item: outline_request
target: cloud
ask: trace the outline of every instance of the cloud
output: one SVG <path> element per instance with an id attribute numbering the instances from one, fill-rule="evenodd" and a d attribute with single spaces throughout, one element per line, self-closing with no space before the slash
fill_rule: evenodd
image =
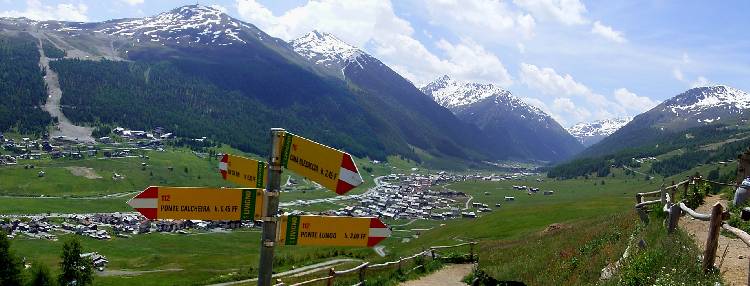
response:
<path id="1" fill-rule="evenodd" d="M 519 12 L 502 1 L 484 0 L 468 1 L 446 0 L 426 0 L 421 2 L 421 6 L 425 7 L 430 16 L 430 24 L 444 27 L 451 30 L 457 34 L 484 38 L 488 33 L 493 35 L 493 39 L 513 39 L 518 37 L 527 39 L 533 37 L 536 21 L 532 15 Z"/>
<path id="2" fill-rule="evenodd" d="M 675 79 L 676 79 L 679 81 L 685 81 L 684 76 L 680 68 L 676 67 L 675 67 L 672 72 Z"/>
<path id="3" fill-rule="evenodd" d="M 61 3 L 54 6 L 48 5 L 44 5 L 38 0 L 27 0 L 25 10 L 21 11 L 13 10 L 0 12 L 0 17 L 24 17 L 35 20 L 52 20 L 75 21 L 81 22 L 88 21 L 87 13 L 88 9 L 86 5 L 81 3 L 77 4 L 65 3 Z"/>
<path id="4" fill-rule="evenodd" d="M 691 58 L 689 56 L 686 52 L 683 52 L 682 57 L 682 63 L 685 64 L 689 64 L 691 62 Z"/>
<path id="5" fill-rule="evenodd" d="M 536 90 L 551 97 L 552 103 L 549 107 L 545 107 L 548 112 L 555 115 L 555 119 L 564 124 L 612 118 L 612 117 L 639 114 L 659 104 L 647 97 L 640 96 L 624 88 L 617 89 L 608 97 L 593 91 L 582 83 L 577 81 L 569 74 L 562 75 L 551 68 L 541 68 L 532 64 L 522 63 L 519 75 L 520 81 L 531 89 Z M 527 102 L 538 102 L 533 100 L 527 100 Z"/>
<path id="6" fill-rule="evenodd" d="M 119 0 L 122 2 L 129 5 L 133 6 L 143 4 L 145 0 Z"/>
<path id="7" fill-rule="evenodd" d="M 223 13 L 228 13 L 229 9 L 224 6 L 217 4 L 213 4 L 208 6 L 219 11 Z"/>
<path id="8" fill-rule="evenodd" d="M 511 76 L 498 57 L 484 49 L 482 46 L 469 39 L 463 39 L 457 44 L 453 44 L 443 39 L 436 43 L 438 48 L 445 52 L 448 58 L 444 63 L 449 69 L 452 75 L 459 79 L 493 83 L 506 87 L 513 83 Z"/>
<path id="9" fill-rule="evenodd" d="M 711 83 L 707 78 L 703 76 L 699 76 L 691 85 L 692 88 L 699 87 L 703 87 L 712 85 L 712 81 Z"/>
<path id="10" fill-rule="evenodd" d="M 583 15 L 587 12 L 585 5 L 578 0 L 513 0 L 514 4 L 528 11 L 541 20 L 554 20 L 566 25 L 572 25 L 585 24 L 589 22 Z"/>
<path id="11" fill-rule="evenodd" d="M 627 42 L 622 33 L 622 32 L 614 30 L 613 28 L 602 24 L 597 20 L 593 25 L 591 32 L 604 38 L 611 41 L 618 43 L 623 43 Z"/>
<path id="12" fill-rule="evenodd" d="M 659 104 L 647 97 L 639 96 L 635 93 L 631 92 L 625 88 L 619 88 L 614 91 L 614 97 L 617 102 L 623 107 L 627 110 L 632 111 L 639 113 L 649 110 Z"/>
<path id="13" fill-rule="evenodd" d="M 552 107 L 555 112 L 559 114 L 561 113 L 566 115 L 560 123 L 564 126 L 569 126 L 577 122 L 582 122 L 586 121 L 590 119 L 592 115 L 590 111 L 584 107 L 578 106 L 569 98 L 555 98 L 553 102 Z"/>
<path id="14" fill-rule="evenodd" d="M 529 87 L 540 91 L 549 95 L 564 95 L 569 96 L 586 94 L 591 92 L 588 87 L 575 81 L 570 74 L 560 75 L 552 68 L 540 68 L 532 64 L 522 63 L 520 73 L 520 80 Z"/>
<path id="15" fill-rule="evenodd" d="M 283 14 L 276 16 L 268 9 L 254 0 L 236 0 L 236 8 L 241 18 L 250 22 L 272 35 L 289 41 L 315 29 L 331 33 L 348 43 L 365 49 L 405 77 L 418 85 L 426 83 L 443 74 L 451 74 L 459 79 L 495 83 L 505 87 L 512 83 L 512 79 L 499 58 L 468 37 L 463 38 L 456 42 L 450 42 L 442 38 L 433 44 L 445 55 L 439 58 L 414 37 L 415 30 L 410 23 L 395 14 L 390 1 L 371 0 L 367 1 L 325 0 L 312 0 L 303 5 L 290 9 Z"/>

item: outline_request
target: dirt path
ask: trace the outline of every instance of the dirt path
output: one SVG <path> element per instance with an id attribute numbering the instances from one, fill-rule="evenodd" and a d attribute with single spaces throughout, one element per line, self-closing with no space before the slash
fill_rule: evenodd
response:
<path id="1" fill-rule="evenodd" d="M 402 286 L 432 286 L 436 285 L 451 286 L 463 286 L 468 285 L 462 282 L 462 279 L 472 272 L 473 264 L 455 264 L 451 265 L 448 265 L 438 271 L 417 280 L 407 281 L 399 285 Z"/>
<path id="2" fill-rule="evenodd" d="M 60 103 L 62 95 L 62 92 L 59 86 L 58 74 L 49 67 L 49 60 L 44 53 L 42 46 L 42 38 L 39 37 L 40 66 L 46 69 L 46 74 L 44 80 L 48 87 L 48 97 L 43 109 L 49 113 L 51 117 L 58 119 L 58 123 L 49 134 L 53 137 L 60 136 L 65 136 L 69 139 L 85 142 L 93 142 L 94 140 L 91 135 L 92 131 L 92 128 L 84 127 L 75 125 L 63 114 Z"/>
<path id="3" fill-rule="evenodd" d="M 721 263 L 721 272 L 725 282 L 729 285 L 746 285 L 748 272 L 748 260 L 750 255 L 750 251 L 746 245 L 739 239 L 732 239 L 724 236 L 720 236 L 716 260 L 717 265 Z M 708 232 L 708 222 L 692 219 L 688 216 L 680 218 L 680 226 L 692 236 L 702 252 L 704 250 Z M 705 203 L 695 210 L 701 213 L 711 214 L 711 208 L 716 202 L 720 202 L 726 209 L 729 203 L 718 196 L 709 196 L 705 198 Z M 726 249 L 726 256 L 722 264 L 722 255 L 723 257 Z"/>

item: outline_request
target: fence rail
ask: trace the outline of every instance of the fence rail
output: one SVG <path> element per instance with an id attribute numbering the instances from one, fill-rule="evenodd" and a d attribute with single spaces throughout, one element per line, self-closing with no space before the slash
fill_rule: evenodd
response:
<path id="1" fill-rule="evenodd" d="M 744 231 L 733 227 L 724 222 L 729 219 L 729 213 L 725 211 L 723 206 L 718 202 L 712 207 L 711 214 L 706 214 L 700 213 L 690 208 L 683 203 L 675 201 L 675 193 L 680 186 L 683 186 L 686 194 L 690 184 L 693 185 L 698 181 L 706 182 L 717 185 L 730 186 L 736 186 L 736 184 L 730 183 L 723 183 L 707 180 L 699 176 L 695 176 L 683 181 L 668 187 L 661 186 L 660 190 L 636 194 L 636 201 L 635 208 L 644 223 L 648 223 L 648 217 L 644 208 L 646 206 L 659 203 L 663 205 L 662 209 L 668 214 L 667 223 L 667 231 L 671 234 L 676 230 L 681 216 L 686 214 L 695 219 L 709 222 L 709 226 L 708 235 L 703 255 L 702 266 L 704 271 L 708 271 L 714 267 L 715 260 L 720 230 L 723 229 L 737 236 L 750 248 L 750 235 Z M 643 201 L 643 197 L 660 196 L 660 200 Z M 748 285 L 750 285 L 750 270 L 748 276 Z"/>
<path id="2" fill-rule="evenodd" d="M 292 284 L 287 284 L 278 279 L 276 284 L 273 286 L 302 286 L 316 283 L 326 281 L 326 285 L 330 286 L 334 285 L 335 279 L 341 276 L 354 273 L 358 273 L 358 282 L 352 286 L 358 286 L 365 285 L 366 280 L 367 270 L 383 269 L 392 266 L 397 265 L 399 270 L 401 270 L 404 263 L 421 256 L 426 257 L 430 257 L 434 260 L 437 259 L 435 250 L 451 249 L 468 245 L 470 249 L 469 250 L 470 260 L 475 261 L 474 248 L 477 242 L 467 242 L 459 244 L 446 246 L 434 246 L 426 250 L 417 253 L 411 256 L 392 261 L 376 264 L 370 264 L 370 262 L 365 262 L 355 267 L 349 269 L 337 271 L 335 268 L 330 268 L 327 276 L 320 277 Z M 424 264 L 422 263 L 415 267 L 408 269 L 407 274 L 420 268 L 424 268 Z"/>

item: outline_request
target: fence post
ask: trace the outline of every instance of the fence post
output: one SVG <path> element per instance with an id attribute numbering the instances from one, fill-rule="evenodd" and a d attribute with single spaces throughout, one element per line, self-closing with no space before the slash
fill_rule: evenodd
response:
<path id="1" fill-rule="evenodd" d="M 680 208 L 679 204 L 676 203 L 671 205 L 670 212 L 668 228 L 668 233 L 671 234 L 675 231 L 678 225 L 678 222 L 680 218 L 682 209 Z"/>
<path id="2" fill-rule="evenodd" d="M 473 242 L 471 243 L 470 244 L 470 261 L 474 262 L 474 247 L 475 243 Z"/>
<path id="3" fill-rule="evenodd" d="M 660 193 L 661 207 L 662 207 L 667 204 L 666 199 L 666 192 L 664 186 L 663 182 L 660 188 Z"/>
<path id="4" fill-rule="evenodd" d="M 333 286 L 333 284 L 335 277 L 336 274 L 334 268 L 330 268 L 329 271 L 329 277 L 327 281 L 327 286 Z"/>
<path id="5" fill-rule="evenodd" d="M 359 280 L 360 284 L 358 285 L 364 285 L 366 272 L 366 271 L 368 267 L 369 263 L 370 262 L 366 263 L 360 268 L 359 273 Z"/>
<path id="6" fill-rule="evenodd" d="M 723 206 L 718 202 L 713 206 L 710 220 L 709 231 L 705 247 L 705 250 L 703 260 L 703 269 L 706 273 L 714 267 L 715 258 L 718 245 L 719 234 L 720 232 L 722 221 Z"/>
<path id="7" fill-rule="evenodd" d="M 398 271 L 401 272 L 402 270 L 402 264 L 403 258 L 401 257 L 399 257 L 398 264 Z"/>
<path id="8" fill-rule="evenodd" d="M 637 193 L 636 196 L 636 204 L 640 204 L 642 201 L 642 195 L 639 193 Z"/>
<path id="9" fill-rule="evenodd" d="M 434 261 L 436 257 L 435 256 L 435 251 L 433 247 L 430 247 L 431 256 L 433 261 Z"/>
<path id="10" fill-rule="evenodd" d="M 636 207 L 636 210 L 642 222 L 642 223 L 647 224 L 649 223 L 649 219 L 647 214 L 643 207 Z"/>
<path id="11" fill-rule="evenodd" d="M 684 184 L 684 191 L 683 198 L 687 198 L 688 194 L 689 187 L 689 183 L 690 177 L 687 177 L 688 181 Z"/>

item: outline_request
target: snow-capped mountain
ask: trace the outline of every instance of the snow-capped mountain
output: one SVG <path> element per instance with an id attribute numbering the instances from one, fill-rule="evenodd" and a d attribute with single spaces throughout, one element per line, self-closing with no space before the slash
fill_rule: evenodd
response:
<path id="1" fill-rule="evenodd" d="M 290 42 L 296 52 L 306 58 L 318 65 L 329 67 L 335 66 L 340 67 L 348 62 L 355 61 L 365 53 L 361 50 L 337 38 L 332 34 L 314 30 Z"/>
<path id="2" fill-rule="evenodd" d="M 431 97 L 436 102 L 452 111 L 458 118 L 475 125 L 492 139 L 494 143 L 522 158 L 555 161 L 566 159 L 582 149 L 582 145 L 551 117 L 538 108 L 528 104 L 514 96 L 510 92 L 492 84 L 485 84 L 457 81 L 445 75 L 421 88 L 422 92 Z"/>
<path id="3" fill-rule="evenodd" d="M 471 133 L 480 138 L 487 138 L 476 134 L 481 132 L 477 127 L 459 120 L 456 116 L 427 97 L 410 82 L 376 58 L 368 54 L 361 49 L 345 42 L 330 33 L 319 31 L 312 31 L 290 42 L 295 52 L 328 74 L 344 80 L 349 84 L 357 86 L 366 95 L 361 102 L 363 106 L 382 116 L 387 121 L 398 126 L 406 136 L 407 143 L 425 150 L 433 149 L 441 153 L 453 156 L 468 157 L 467 149 L 482 150 L 478 153 L 491 154 L 495 159 L 507 156 L 502 150 L 497 150 L 488 145 L 486 140 L 473 140 Z"/>
<path id="4" fill-rule="evenodd" d="M 343 79 L 347 79 L 347 75 L 356 72 L 361 72 L 371 66 L 370 68 L 382 69 L 387 68 L 383 63 L 360 49 L 341 40 L 332 34 L 314 30 L 290 42 L 295 52 L 326 71 L 335 76 Z"/>
<path id="5" fill-rule="evenodd" d="M 719 85 L 708 87 L 699 87 L 691 89 L 681 94 L 676 96 L 659 106 L 663 112 L 671 112 L 675 117 L 692 118 L 700 123 L 711 123 L 721 119 L 722 114 L 729 116 L 743 113 L 750 108 L 750 94 L 741 90 L 723 85 Z"/>
<path id="6" fill-rule="evenodd" d="M 511 111 L 516 112 L 528 113 L 539 119 L 545 119 L 549 116 L 538 108 L 528 104 L 514 96 L 510 92 L 492 84 L 486 84 L 456 81 L 447 75 L 443 75 L 434 81 L 421 88 L 422 92 L 430 96 L 439 104 L 457 113 L 463 109 L 476 103 L 481 102 L 488 98 L 492 97 L 496 104 L 503 104 L 509 107 Z"/>
<path id="7" fill-rule="evenodd" d="M 88 34 L 101 34 L 134 40 L 138 43 L 195 45 L 227 46 L 232 45 L 244 45 L 251 41 L 267 41 L 276 45 L 287 43 L 272 37 L 251 24 L 236 19 L 213 7 L 196 4 L 184 6 L 151 17 L 111 20 L 103 22 L 91 23 L 52 21 L 39 22 L 38 26 L 43 29 L 64 33 L 73 36 L 78 36 Z"/>
<path id="8" fill-rule="evenodd" d="M 568 128 L 568 132 L 581 142 L 585 146 L 590 146 L 600 141 L 604 138 L 612 134 L 628 123 L 634 118 L 630 117 L 622 117 L 620 118 L 606 119 L 588 123 L 586 122 L 582 122 L 574 125 Z"/>
<path id="9" fill-rule="evenodd" d="M 659 144 L 659 139 L 672 134 L 679 133 L 688 129 L 700 127 L 704 129 L 714 126 L 719 129 L 723 126 L 739 126 L 750 120 L 750 95 L 744 91 L 724 85 L 698 87 L 690 89 L 667 100 L 650 110 L 637 116 L 633 120 L 599 143 L 592 146 L 584 153 L 592 155 L 608 154 L 626 148 Z"/>

